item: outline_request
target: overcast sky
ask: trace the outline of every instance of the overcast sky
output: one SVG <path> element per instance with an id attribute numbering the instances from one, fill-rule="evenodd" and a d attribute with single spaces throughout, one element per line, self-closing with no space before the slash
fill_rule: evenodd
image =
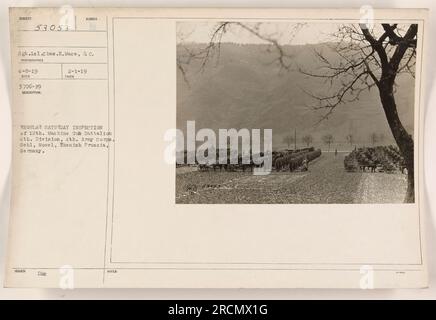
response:
<path id="1" fill-rule="evenodd" d="M 243 22 L 245 26 L 251 29 L 259 28 L 258 31 L 261 35 L 270 39 L 275 39 L 281 44 L 303 45 L 333 41 L 338 40 L 330 35 L 337 32 L 340 27 L 344 23 L 318 22 L 302 23 L 298 24 L 293 22 L 264 22 L 260 23 L 252 22 Z M 182 22 L 177 22 L 177 42 L 208 43 L 214 31 L 221 22 L 217 21 L 184 21 Z M 246 30 L 240 26 L 234 24 L 229 27 L 220 42 L 229 42 L 245 44 L 253 43 L 257 44 L 268 43 L 251 32 Z M 378 38 L 384 31 L 380 24 L 375 24 L 371 32 Z M 398 24 L 396 31 L 403 35 L 410 25 Z M 359 28 L 357 23 L 355 27 Z"/>
<path id="2" fill-rule="evenodd" d="M 295 23 L 281 22 L 264 22 L 259 25 L 259 33 L 278 40 L 282 44 L 295 44 L 293 45 L 324 42 L 332 40 L 329 34 L 334 33 L 340 25 L 327 22 L 314 23 L 299 25 Z M 205 43 L 209 42 L 211 35 L 215 29 L 219 22 L 206 22 L 196 21 L 194 22 L 177 22 L 177 30 L 178 42 L 186 42 Z M 262 44 L 266 42 L 248 31 L 236 25 L 232 25 L 227 31 L 223 37 L 221 42 L 250 43 Z M 245 22 L 244 24 L 251 28 L 255 27 L 256 23 Z"/>

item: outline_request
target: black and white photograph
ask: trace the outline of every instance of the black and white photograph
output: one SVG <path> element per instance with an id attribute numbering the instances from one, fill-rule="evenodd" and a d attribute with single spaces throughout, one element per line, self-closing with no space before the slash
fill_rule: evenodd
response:
<path id="1" fill-rule="evenodd" d="M 304 22 L 279 20 L 257 21 L 177 21 L 177 126 L 181 138 L 177 140 L 176 187 L 176 204 L 318 204 L 415 203 L 415 161 L 414 147 L 415 95 L 415 66 L 417 58 L 417 24 L 370 22 Z"/>
<path id="2" fill-rule="evenodd" d="M 388 3 L 340 3 L 315 6 L 310 0 L 302 5 L 264 2 L 262 7 L 189 6 L 171 7 L 119 6 L 41 5 L 36 1 L 33 7 L 3 7 L 3 30 L 3 85 L 2 104 L 7 132 L 0 140 L 7 144 L 3 156 L 3 230 L 0 272 L 0 298 L 62 299 L 127 298 L 153 298 L 183 297 L 183 303 L 173 301 L 158 309 L 162 317 L 233 318 L 245 315 L 275 317 L 275 307 L 258 299 L 377 299 L 434 298 L 434 241 L 435 227 L 431 199 L 435 189 L 434 150 L 436 79 L 432 58 L 435 6 L 427 1 L 428 8 Z M 218 303 L 196 303 L 213 298 L 223 299 Z"/>

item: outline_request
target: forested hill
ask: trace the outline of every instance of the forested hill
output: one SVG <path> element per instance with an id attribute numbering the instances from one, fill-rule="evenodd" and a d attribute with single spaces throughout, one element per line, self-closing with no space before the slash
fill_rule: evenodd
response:
<path id="1" fill-rule="evenodd" d="M 313 50 L 322 52 L 330 59 L 338 59 L 337 55 L 333 53 L 326 44 L 291 46 L 285 46 L 285 51 L 293 56 L 294 67 L 292 71 L 281 70 L 278 64 L 273 62 L 277 55 L 267 45 L 251 44 L 244 45 L 225 43 L 221 45 L 219 61 L 211 60 L 202 71 L 198 61 L 194 60 L 185 66 L 187 82 L 179 69 L 177 76 L 177 127 L 184 130 L 187 120 L 195 120 L 198 128 L 269 128 L 273 129 L 274 143 L 281 143 L 284 136 L 296 128 L 299 136 L 310 133 L 318 142 L 325 133 L 332 133 L 337 141 L 344 141 L 347 134 L 352 133 L 355 138 L 367 142 L 371 133 L 384 134 L 387 143 L 393 141 L 381 106 L 377 88 L 364 92 L 358 101 L 339 106 L 328 119 L 315 126 L 322 115 L 309 108 L 317 103 L 304 90 L 319 95 L 325 94 L 328 87 L 322 80 L 305 75 L 298 71 L 296 65 L 305 70 L 319 72 L 320 63 Z M 409 133 L 413 132 L 414 79 L 409 75 L 401 75 L 398 80 L 396 99 L 401 119 Z M 178 45 L 178 55 L 184 54 L 185 48 L 196 50 L 202 44 L 183 44 L 184 48 Z"/>

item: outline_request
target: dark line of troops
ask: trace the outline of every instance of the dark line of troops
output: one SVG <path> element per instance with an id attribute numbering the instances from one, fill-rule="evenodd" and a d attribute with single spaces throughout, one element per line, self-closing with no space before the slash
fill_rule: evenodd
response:
<path id="1" fill-rule="evenodd" d="M 321 155 L 321 149 L 315 150 L 312 149 L 311 151 L 303 151 L 295 153 L 290 153 L 276 159 L 274 163 L 274 168 L 278 171 L 294 171 L 298 169 L 303 165 L 307 171 L 307 165 L 308 163 Z"/>
<path id="2" fill-rule="evenodd" d="M 397 147 L 391 146 L 377 146 L 379 147 L 365 148 L 361 148 L 354 150 L 344 158 L 344 166 L 347 171 L 356 171 L 358 170 L 363 172 L 367 171 L 372 172 L 376 172 L 378 168 L 382 168 L 384 171 L 391 172 L 398 168 L 404 174 L 405 166 L 404 161 Z"/>
<path id="3" fill-rule="evenodd" d="M 305 164 L 307 170 L 307 163 L 321 155 L 321 150 L 316 150 L 312 147 L 292 151 L 276 151 L 272 153 L 272 167 L 278 171 L 294 171 L 296 170 Z M 198 164 L 199 171 L 206 171 L 210 170 L 217 171 L 235 171 L 242 170 L 243 172 L 248 171 L 253 171 L 255 167 L 256 169 L 262 166 L 251 161 L 250 163 L 243 163 L 240 155 L 237 161 L 234 165 L 230 161 L 225 164 L 213 163 L 215 164 Z M 259 155 L 263 156 L 263 152 Z"/>

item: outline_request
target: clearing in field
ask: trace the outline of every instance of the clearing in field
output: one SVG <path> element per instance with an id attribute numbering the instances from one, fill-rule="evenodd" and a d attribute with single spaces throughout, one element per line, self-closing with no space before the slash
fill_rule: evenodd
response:
<path id="1" fill-rule="evenodd" d="M 335 156 L 335 152 L 324 152 L 321 156 L 309 164 L 309 170 L 300 172 L 273 172 L 269 175 L 261 176 L 254 175 L 250 172 L 206 171 L 200 171 L 193 167 L 185 167 L 177 168 L 176 183 L 176 203 L 195 203 L 212 204 L 222 203 L 235 204 L 254 203 L 258 204 L 315 203 L 400 203 L 404 201 L 407 185 L 407 176 L 399 172 L 392 173 L 361 171 L 349 172 L 344 169 L 344 159 L 347 153 L 340 152 Z"/>

